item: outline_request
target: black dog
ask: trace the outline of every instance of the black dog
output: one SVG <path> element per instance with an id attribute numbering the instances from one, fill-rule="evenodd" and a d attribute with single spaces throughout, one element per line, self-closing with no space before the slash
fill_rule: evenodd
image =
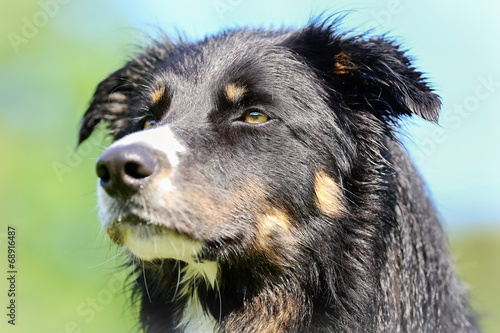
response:
<path id="1" fill-rule="evenodd" d="M 455 276 L 436 213 L 420 177 L 394 134 L 400 117 L 415 115 L 437 122 L 440 101 L 396 44 L 383 38 L 352 37 L 336 33 L 335 25 L 314 23 L 299 31 L 235 30 L 193 44 L 164 40 L 148 48 L 100 84 L 83 119 L 79 142 L 84 141 L 98 125 L 105 122 L 116 141 L 101 156 L 96 166 L 100 182 L 98 193 L 103 224 L 113 241 L 128 248 L 137 276 L 135 295 L 141 299 L 141 322 L 146 332 L 476 332 L 476 328 L 460 282 Z"/>

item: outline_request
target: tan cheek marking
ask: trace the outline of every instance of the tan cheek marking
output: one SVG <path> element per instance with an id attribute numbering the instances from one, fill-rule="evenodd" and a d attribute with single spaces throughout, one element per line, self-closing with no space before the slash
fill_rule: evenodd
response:
<path id="1" fill-rule="evenodd" d="M 246 87 L 237 85 L 233 83 L 231 83 L 225 86 L 225 93 L 228 100 L 234 103 L 238 102 L 244 95 L 247 91 Z"/>
<path id="2" fill-rule="evenodd" d="M 334 73 L 337 74 L 347 74 L 353 69 L 356 67 L 355 65 L 349 58 L 345 53 L 341 52 L 334 56 Z"/>
<path id="3" fill-rule="evenodd" d="M 264 214 L 257 220 L 257 235 L 256 233 L 258 247 L 265 250 L 281 243 L 289 244 L 295 241 L 292 234 L 292 230 L 290 222 L 290 217 L 285 213 L 277 209 L 273 209 L 268 213 Z"/>
<path id="4" fill-rule="evenodd" d="M 316 203 L 318 207 L 321 211 L 327 215 L 332 216 L 338 216 L 342 214 L 343 208 L 341 202 L 341 197 L 340 190 L 336 182 L 329 176 L 325 172 L 320 171 L 315 174 L 315 185 L 314 187 L 316 195 Z"/>
<path id="5" fill-rule="evenodd" d="M 152 104 L 158 104 L 165 94 L 165 87 L 161 87 L 157 89 L 151 94 L 151 100 Z"/>
<path id="6" fill-rule="evenodd" d="M 175 189 L 172 191 L 163 193 L 162 201 L 165 206 L 181 211 L 184 209 L 190 210 L 194 210 L 195 219 L 200 219 L 207 228 L 219 228 L 218 226 L 222 224 L 227 220 L 231 213 L 230 206 L 222 204 L 207 196 L 207 193 L 198 189 Z M 189 223 L 185 226 L 189 228 Z"/>

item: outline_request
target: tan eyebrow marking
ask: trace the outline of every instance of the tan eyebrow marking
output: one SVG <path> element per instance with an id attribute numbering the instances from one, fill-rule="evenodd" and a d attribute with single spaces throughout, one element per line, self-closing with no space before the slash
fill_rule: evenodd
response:
<path id="1" fill-rule="evenodd" d="M 165 96 L 165 91 L 166 91 L 165 87 L 161 87 L 154 90 L 151 95 L 151 100 L 152 104 L 158 104 Z"/>
<path id="2" fill-rule="evenodd" d="M 247 91 L 247 88 L 244 86 L 238 85 L 234 83 L 230 83 L 225 86 L 225 94 L 229 101 L 230 101 L 234 103 L 238 102 L 244 95 Z"/>
<path id="3" fill-rule="evenodd" d="M 287 266 L 287 248 L 294 245 L 298 241 L 294 235 L 291 217 L 285 212 L 277 208 L 271 208 L 269 211 L 257 217 L 257 222 L 254 247 L 257 252 L 266 256 L 270 261 L 279 266 Z"/>

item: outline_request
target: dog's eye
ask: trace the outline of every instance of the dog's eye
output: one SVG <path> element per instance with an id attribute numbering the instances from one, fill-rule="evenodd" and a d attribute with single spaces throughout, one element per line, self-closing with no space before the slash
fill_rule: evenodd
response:
<path id="1" fill-rule="evenodd" d="M 142 126 L 141 126 L 143 130 L 145 130 L 155 126 L 156 125 L 156 121 L 151 117 L 146 117 L 142 122 Z"/>
<path id="2" fill-rule="evenodd" d="M 244 116 L 244 120 L 246 123 L 253 124 L 258 124 L 263 123 L 269 120 L 269 117 L 264 113 L 258 110 L 253 109 L 248 111 L 247 111 Z"/>

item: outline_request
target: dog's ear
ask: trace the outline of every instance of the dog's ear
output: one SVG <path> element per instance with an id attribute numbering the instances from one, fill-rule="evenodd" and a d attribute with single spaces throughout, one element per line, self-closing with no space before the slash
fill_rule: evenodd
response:
<path id="1" fill-rule="evenodd" d="M 126 134 L 133 114 L 142 97 L 141 89 L 147 81 L 151 78 L 152 74 L 158 63 L 168 57 L 174 48 L 174 44 L 166 38 L 160 42 L 157 42 L 152 46 L 145 48 L 142 54 L 132 59 L 123 67 L 110 75 L 98 85 L 91 102 L 81 121 L 81 126 L 79 136 L 79 145 L 88 138 L 100 123 L 107 123 L 111 134 L 117 139 Z"/>
<path id="2" fill-rule="evenodd" d="M 119 119 L 123 119 L 124 115 L 128 112 L 134 96 L 134 89 L 139 83 L 140 78 L 133 70 L 133 64 L 129 63 L 126 66 L 115 72 L 110 75 L 98 85 L 89 107 L 82 118 L 79 136 L 79 144 L 86 140 L 98 126 L 100 124 L 106 122 L 109 124 L 111 134 L 116 135 L 114 128 L 119 128 L 116 123 Z"/>
<path id="3" fill-rule="evenodd" d="M 364 103 L 381 115 L 393 117 L 416 114 L 426 120 L 437 121 L 441 104 L 439 96 L 432 92 L 425 79 L 411 64 L 410 60 L 400 48 L 393 42 L 380 37 L 367 39 L 362 36 L 349 37 L 335 33 L 335 26 L 323 24 L 311 25 L 291 36 L 286 42 L 296 54 L 305 58 L 308 63 L 315 68 L 319 75 L 331 85 L 333 89 L 342 93 L 347 99 L 346 103 Z"/>

